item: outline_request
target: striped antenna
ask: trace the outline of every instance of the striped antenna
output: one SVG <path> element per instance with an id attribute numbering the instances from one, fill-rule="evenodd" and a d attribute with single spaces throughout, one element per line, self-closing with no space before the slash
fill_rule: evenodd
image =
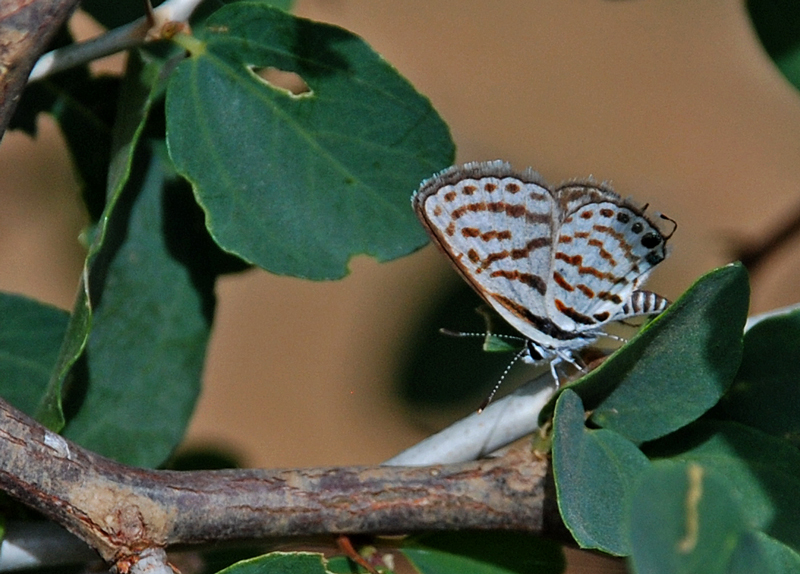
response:
<path id="1" fill-rule="evenodd" d="M 485 408 L 486 408 L 493 398 L 507 375 L 515 363 L 527 353 L 528 351 L 527 347 L 519 351 L 507 366 L 494 387 L 488 396 L 484 400 L 479 407 L 477 411 L 478 414 L 482 413 Z"/>

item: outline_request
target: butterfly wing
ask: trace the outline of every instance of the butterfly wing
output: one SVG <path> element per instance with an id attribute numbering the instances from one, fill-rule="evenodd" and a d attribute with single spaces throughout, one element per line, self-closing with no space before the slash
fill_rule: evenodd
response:
<path id="1" fill-rule="evenodd" d="M 431 237 L 480 296 L 513 326 L 528 338 L 548 346 L 553 343 L 551 330 L 556 327 L 547 319 L 546 290 L 549 281 L 556 200 L 553 193 L 534 171 L 515 173 L 507 163 L 498 161 L 468 164 L 450 168 L 425 181 L 412 198 L 414 209 Z"/>
<path id="2" fill-rule="evenodd" d="M 622 199 L 607 187 L 591 183 L 565 185 L 555 191 L 559 204 L 564 215 L 555 235 L 551 276 L 547 288 L 547 314 L 559 328 L 571 331 L 596 331 L 606 323 L 631 316 L 632 297 L 653 267 L 666 258 L 666 238 L 638 207 Z M 654 306 L 663 309 L 664 305 Z"/>

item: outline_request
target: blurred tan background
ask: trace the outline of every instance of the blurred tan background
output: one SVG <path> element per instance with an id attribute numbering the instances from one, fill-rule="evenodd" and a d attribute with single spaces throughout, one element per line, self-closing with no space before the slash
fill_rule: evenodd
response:
<path id="1" fill-rule="evenodd" d="M 611 182 L 623 196 L 632 195 L 679 222 L 670 257 L 656 270 L 649 287 L 674 299 L 702 273 L 729 260 L 737 242 L 757 239 L 785 220 L 800 204 L 800 95 L 779 75 L 758 43 L 739 0 L 507 0 L 500 2 L 416 0 L 299 0 L 297 13 L 341 25 L 361 35 L 427 95 L 449 124 L 458 147 L 458 162 L 503 158 L 520 168 L 531 165 L 552 182 L 591 175 Z M 227 278 L 220 283 L 218 315 L 206 373 L 206 386 L 187 442 L 232 445 L 250 466 L 336 465 L 380 462 L 424 437 L 391 397 L 393 368 L 416 315 L 427 309 L 427 298 L 451 273 L 447 262 L 431 247 L 384 266 L 364 257 L 353 260 L 351 275 L 343 281 L 317 284 L 255 271 Z M 17 133 L 8 134 L 0 147 L 0 289 L 20 292 L 69 309 L 83 258 L 76 239 L 83 223 L 74 179 L 56 133 L 48 121 L 40 121 L 43 137 L 35 142 Z M 793 246 L 778 252 L 754 277 L 753 312 L 800 301 L 800 248 Z"/>

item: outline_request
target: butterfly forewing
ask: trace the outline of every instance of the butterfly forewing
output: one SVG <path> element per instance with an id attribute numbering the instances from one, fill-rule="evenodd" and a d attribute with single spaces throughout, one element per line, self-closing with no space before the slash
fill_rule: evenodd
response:
<path id="1" fill-rule="evenodd" d="M 507 299 L 537 315 L 546 315 L 544 296 L 549 274 L 554 224 L 552 217 L 555 201 L 551 192 L 537 182 L 538 176 L 533 172 L 526 172 L 526 181 L 512 174 L 510 166 L 502 162 L 491 162 L 465 173 L 461 170 L 448 170 L 425 182 L 414 198 L 415 209 L 432 236 L 460 272 L 487 302 L 509 320 L 508 311 L 500 301 Z M 514 326 L 530 336 L 516 321 L 510 320 Z"/>

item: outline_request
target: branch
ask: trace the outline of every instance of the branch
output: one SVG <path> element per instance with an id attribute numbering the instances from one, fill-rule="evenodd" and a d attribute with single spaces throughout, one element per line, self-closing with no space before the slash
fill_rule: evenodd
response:
<path id="1" fill-rule="evenodd" d="M 556 390 L 549 370 L 536 379 L 523 385 L 507 396 L 492 403 L 480 413 L 475 413 L 457 422 L 436 434 L 427 438 L 385 462 L 384 465 L 399 466 L 417 466 L 463 462 L 474 460 L 486 456 L 515 441 L 534 432 L 538 427 L 538 415 Z"/>
<path id="2" fill-rule="evenodd" d="M 172 36 L 182 27 L 176 24 L 184 25 L 202 0 L 168 0 L 148 14 L 130 23 L 110 31 L 98 37 L 88 41 L 63 47 L 43 55 L 30 73 L 29 82 L 37 81 L 62 70 L 87 63 L 97 59 L 153 41 Z"/>
<path id="3" fill-rule="evenodd" d="M 352 467 L 288 470 L 154 471 L 127 467 L 86 450 L 48 430 L 0 399 L 0 488 L 66 528 L 97 550 L 106 561 L 135 565 L 143 550 L 211 541 L 333 534 L 382 534 L 429 530 L 475 529 L 510 529 L 560 537 L 564 536 L 548 477 L 548 463 L 535 457 L 528 447 L 507 452 L 503 457 L 459 464 L 424 467 Z"/>
<path id="4" fill-rule="evenodd" d="M 71 13 L 79 0 L 0 0 L 0 138 L 5 131 L 22 93 L 30 71 L 39 55 Z"/>

